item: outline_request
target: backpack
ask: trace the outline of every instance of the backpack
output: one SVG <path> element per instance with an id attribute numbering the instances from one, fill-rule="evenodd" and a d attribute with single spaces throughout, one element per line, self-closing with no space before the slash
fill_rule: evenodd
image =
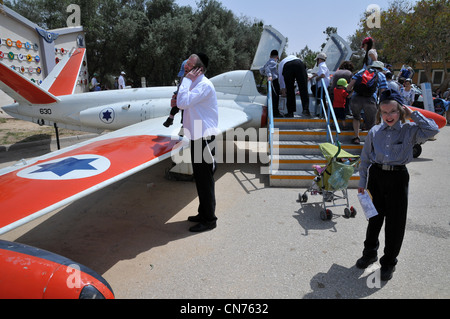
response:
<path id="1" fill-rule="evenodd" d="M 378 85 L 378 72 L 372 69 L 368 69 L 370 70 L 365 70 L 361 75 L 356 81 L 354 88 L 354 91 L 361 96 L 370 97 L 377 91 Z"/>

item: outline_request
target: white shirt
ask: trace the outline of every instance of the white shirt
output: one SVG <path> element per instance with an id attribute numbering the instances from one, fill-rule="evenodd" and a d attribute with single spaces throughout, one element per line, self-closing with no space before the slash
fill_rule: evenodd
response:
<path id="1" fill-rule="evenodd" d="M 123 76 L 121 75 L 118 80 L 119 88 L 120 89 L 125 89 L 125 81 Z"/>
<path id="2" fill-rule="evenodd" d="M 294 55 L 290 55 L 288 56 L 280 62 L 278 69 L 279 71 L 279 81 L 280 87 L 281 89 L 285 89 L 286 87 L 284 78 L 283 73 L 284 66 L 286 63 L 297 59 L 300 60 L 297 56 Z"/>
<path id="3" fill-rule="evenodd" d="M 183 121 L 184 133 L 186 137 L 192 140 L 196 140 L 205 137 L 213 136 L 218 134 L 218 109 L 216 91 L 211 81 L 206 76 L 202 75 L 194 82 L 193 81 L 185 77 L 180 86 L 177 97 L 177 107 L 184 110 L 183 117 Z"/>
<path id="4" fill-rule="evenodd" d="M 326 87 L 328 87 L 330 82 L 330 73 L 328 68 L 325 62 L 323 62 L 318 65 L 319 69 L 317 72 L 317 75 L 320 76 L 323 74 L 325 75 L 324 80 Z M 317 87 L 321 87 L 322 86 L 322 82 L 320 78 L 317 83 Z"/>
<path id="5" fill-rule="evenodd" d="M 96 88 L 94 87 L 99 83 L 96 78 L 97 77 L 93 77 L 91 81 L 91 84 L 92 88 Z"/>

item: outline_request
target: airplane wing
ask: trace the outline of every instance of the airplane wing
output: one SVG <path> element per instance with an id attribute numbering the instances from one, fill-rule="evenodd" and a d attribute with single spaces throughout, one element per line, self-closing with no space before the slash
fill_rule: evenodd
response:
<path id="1" fill-rule="evenodd" d="M 160 162 L 178 153 L 183 148 L 189 145 L 188 141 L 178 136 L 181 124 L 175 125 L 168 130 L 161 125 L 166 118 L 154 118 L 98 137 L 82 143 L 29 160 L 27 164 L 10 167 L 0 170 L 0 235 L 53 211 L 155 164 Z M 219 108 L 219 131 L 224 132 L 245 123 L 249 120 L 247 116 L 243 111 L 226 108 Z"/>

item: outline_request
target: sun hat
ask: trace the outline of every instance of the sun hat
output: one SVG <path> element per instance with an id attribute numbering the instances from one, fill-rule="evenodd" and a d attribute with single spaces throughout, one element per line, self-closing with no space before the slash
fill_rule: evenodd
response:
<path id="1" fill-rule="evenodd" d="M 338 86 L 342 86 L 346 88 L 347 88 L 348 84 L 347 80 L 343 78 L 342 78 L 338 80 L 337 83 Z"/>

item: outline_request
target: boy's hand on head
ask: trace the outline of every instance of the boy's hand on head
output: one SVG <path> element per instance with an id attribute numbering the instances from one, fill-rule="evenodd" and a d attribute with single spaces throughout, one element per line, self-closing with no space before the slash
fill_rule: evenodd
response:
<path id="1" fill-rule="evenodd" d="M 412 110 L 407 106 L 403 106 L 405 113 L 405 117 L 408 118 L 411 116 L 412 112 Z"/>

